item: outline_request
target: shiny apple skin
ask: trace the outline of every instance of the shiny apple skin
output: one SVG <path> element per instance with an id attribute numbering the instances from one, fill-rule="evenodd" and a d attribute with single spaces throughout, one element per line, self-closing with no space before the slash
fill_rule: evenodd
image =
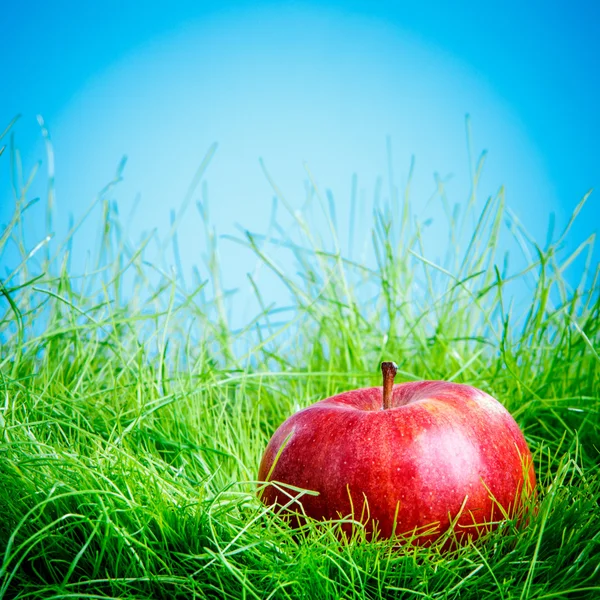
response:
<path id="1" fill-rule="evenodd" d="M 458 516 L 453 530 L 458 540 L 475 539 L 505 517 L 499 504 L 510 518 L 514 516 L 526 494 L 535 488 L 535 476 L 531 454 L 521 431 L 509 412 L 494 398 L 474 387 L 440 381 L 422 381 L 394 385 L 391 409 L 382 409 L 382 387 L 349 391 L 318 402 L 291 416 L 276 430 L 265 451 L 259 470 L 259 481 L 279 482 L 318 492 L 317 496 L 305 495 L 287 508 L 318 520 L 330 520 L 350 516 L 363 522 L 370 533 L 376 528 L 380 537 L 424 532 L 427 527 L 427 534 L 413 539 L 413 543 L 426 544 L 438 538 Z M 274 485 L 268 485 L 260 491 L 262 501 L 268 505 L 289 503 L 290 498 Z M 368 500 L 369 518 L 364 515 L 364 497 Z"/>

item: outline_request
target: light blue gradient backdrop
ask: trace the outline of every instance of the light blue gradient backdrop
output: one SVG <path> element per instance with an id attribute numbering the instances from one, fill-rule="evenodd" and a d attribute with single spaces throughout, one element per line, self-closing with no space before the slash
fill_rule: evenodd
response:
<path id="1" fill-rule="evenodd" d="M 333 191 L 340 218 L 346 218 L 353 172 L 366 198 L 372 198 L 378 175 L 387 176 L 386 136 L 391 137 L 396 185 L 404 185 L 411 155 L 417 156 L 413 196 L 417 214 L 426 215 L 425 201 L 434 189 L 432 172 L 455 175 L 448 187 L 452 202 L 464 202 L 468 193 L 468 165 L 464 128 L 464 113 L 472 115 L 474 152 L 490 151 L 481 190 L 485 197 L 505 183 L 508 203 L 543 245 L 549 213 L 555 211 L 562 226 L 586 190 L 599 184 L 600 14 L 594 3 L 510 2 L 491 4 L 333 2 L 311 3 L 228 2 L 217 5 L 199 2 L 93 3 L 24 1 L 1 9 L 0 28 L 2 39 L 0 113 L 2 128 L 16 112 L 24 115 L 15 131 L 27 166 L 44 155 L 35 115 L 42 113 L 53 137 L 56 155 L 57 230 L 64 233 L 69 213 L 79 216 L 95 194 L 111 177 L 122 154 L 129 155 L 125 181 L 116 195 L 125 214 L 139 191 L 141 198 L 132 234 L 157 227 L 166 232 L 170 209 L 177 208 L 205 151 L 216 140 L 220 147 L 207 173 L 213 219 L 221 233 L 231 232 L 235 223 L 264 233 L 273 195 L 257 163 L 260 156 L 292 205 L 302 205 L 307 163 L 320 187 Z M 180 240 L 186 268 L 200 259 L 199 218 L 193 207 L 182 225 Z M 230 286 L 238 285 L 252 265 L 238 259 L 239 247 L 225 241 L 221 248 Z M 572 245 L 597 230 L 600 212 L 594 195 L 574 230 Z M 7 221 L 11 208 L 7 161 L 3 156 L 0 174 L 0 224 Z M 38 212 L 39 232 L 32 228 L 31 245 L 41 233 L 42 212 Z M 443 251 L 441 242 L 430 247 L 432 258 Z"/>

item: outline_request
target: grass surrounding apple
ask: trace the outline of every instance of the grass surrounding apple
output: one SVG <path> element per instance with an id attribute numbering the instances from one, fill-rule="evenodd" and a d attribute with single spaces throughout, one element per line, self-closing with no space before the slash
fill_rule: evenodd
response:
<path id="1" fill-rule="evenodd" d="M 260 489 L 260 497 L 267 504 L 278 504 L 297 514 L 319 520 L 351 519 L 344 528 L 350 534 L 352 521 L 359 521 L 371 534 L 375 531 L 383 537 L 403 535 L 420 544 L 429 543 L 450 532 L 458 541 L 474 540 L 506 519 L 514 518 L 522 510 L 535 486 L 535 476 L 531 454 L 521 431 L 507 410 L 494 398 L 471 386 L 441 381 L 410 382 L 393 386 L 396 364 L 385 361 L 382 365 L 384 386 L 349 391 L 318 402 L 291 416 L 277 430 L 268 444 L 259 469 L 258 480 L 274 483 Z M 297 494 L 298 487 L 314 491 L 319 495 Z"/>
<path id="2" fill-rule="evenodd" d="M 245 233 L 248 251 L 290 291 L 290 311 L 273 310 L 256 276 L 252 278 L 260 312 L 242 329 L 230 324 L 232 294 L 223 287 L 213 229 L 202 220 L 208 255 L 197 279 L 171 269 L 179 254 L 176 235 L 157 244 L 153 233 L 139 244 L 131 243 L 113 202 L 114 185 L 98 196 L 104 219 L 99 225 L 100 245 L 86 272 L 75 272 L 69 258 L 77 250 L 77 220 L 68 239 L 51 239 L 52 230 L 32 239 L 22 237 L 31 218 L 38 224 L 53 222 L 54 172 L 48 179 L 48 204 L 36 203 L 27 166 L 9 140 L 0 160 L 0 176 L 14 177 L 15 217 L 0 232 L 0 261 L 15 253 L 20 258 L 0 271 L 0 598 L 169 598 L 375 599 L 600 598 L 600 453 L 600 273 L 589 259 L 592 240 L 583 241 L 573 256 L 561 249 L 569 228 L 541 248 L 528 241 L 516 223 L 506 232 L 503 192 L 488 201 L 470 230 L 473 206 L 462 213 L 464 223 L 449 221 L 450 248 L 442 266 L 433 261 L 408 204 L 390 180 L 393 199 L 379 198 L 372 222 L 356 217 L 353 256 L 346 256 L 311 230 L 311 210 L 321 210 L 315 198 L 287 221 L 276 210 L 267 236 Z M 372 367 L 388 356 L 399 357 L 399 376 L 405 381 L 424 379 L 467 383 L 501 399 L 521 427 L 534 458 L 540 507 L 522 528 L 510 519 L 483 544 L 465 544 L 442 554 L 442 541 L 420 546 L 383 538 L 372 541 L 359 526 L 349 543 L 339 543 L 340 525 L 308 519 L 299 535 L 257 497 L 257 468 L 271 434 L 287 417 L 341 391 L 381 384 Z M 415 411 L 434 424 L 424 405 L 450 411 L 451 404 L 418 402 L 381 410 L 382 388 L 374 388 L 370 412 L 339 408 L 353 424 Z M 517 234 L 527 258 L 525 267 L 496 260 L 499 236 Z M 524 312 L 506 300 L 515 281 L 532 288 Z M 372 269 L 357 260 L 366 239 L 372 246 Z M 283 253 L 289 253 L 294 270 L 279 269 Z M 468 245 L 460 246 L 461 229 L 473 233 Z M 574 268 L 582 280 L 572 287 Z"/>

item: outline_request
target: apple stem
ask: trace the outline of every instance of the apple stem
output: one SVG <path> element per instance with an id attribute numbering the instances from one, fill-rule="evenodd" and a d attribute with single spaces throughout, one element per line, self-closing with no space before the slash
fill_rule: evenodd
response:
<path id="1" fill-rule="evenodd" d="M 381 362 L 381 369 L 383 377 L 383 408 L 384 410 L 392 408 L 392 393 L 394 381 L 397 371 L 397 365 L 393 362 Z"/>

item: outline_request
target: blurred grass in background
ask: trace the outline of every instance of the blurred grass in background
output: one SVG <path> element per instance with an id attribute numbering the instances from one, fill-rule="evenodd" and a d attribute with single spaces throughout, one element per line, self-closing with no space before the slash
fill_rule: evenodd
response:
<path id="1" fill-rule="evenodd" d="M 0 309 L 0 597 L 250 598 L 592 598 L 600 594 L 600 330 L 599 267 L 591 261 L 594 238 L 585 239 L 571 256 L 560 251 L 572 225 L 541 247 L 526 234 L 505 206 L 502 189 L 479 210 L 474 200 L 482 161 L 474 166 L 472 195 L 460 213 L 450 206 L 438 181 L 450 242 L 442 264 L 428 257 L 420 223 L 411 217 L 409 185 L 403 194 L 394 189 L 374 210 L 371 221 L 349 223 L 367 232 L 374 265 L 341 252 L 333 201 L 311 184 L 303 210 L 293 210 L 264 169 L 292 226 L 280 224 L 276 211 L 262 234 L 241 231 L 239 252 L 251 252 L 289 292 L 290 306 L 273 306 L 267 291 L 249 275 L 258 314 L 241 327 L 231 325 L 236 295 L 222 288 L 218 238 L 208 222 L 206 190 L 191 188 L 188 204 L 199 195 L 197 218 L 206 242 L 205 264 L 187 281 L 178 267 L 177 213 L 168 238 L 159 241 L 154 233 L 133 245 L 110 197 L 122 170 L 95 201 L 104 207 L 98 249 L 80 273 L 70 266 L 78 222 L 64 240 L 52 240 L 53 172 L 49 173 L 46 215 L 47 238 L 27 243 L 25 225 L 34 202 L 28 192 L 33 178 L 24 175 L 18 152 L 5 133 L 3 159 L 12 162 L 15 214 L 0 234 L 0 257 L 20 256 L 2 275 Z M 539 485 L 540 511 L 522 531 L 509 522 L 484 543 L 444 555 L 439 548 L 395 548 L 389 541 L 338 543 L 335 526 L 308 526 L 297 536 L 257 500 L 255 477 L 262 452 L 275 428 L 294 411 L 338 391 L 379 384 L 379 361 L 395 360 L 400 368 L 397 380 L 442 379 L 475 385 L 501 400 L 517 419 L 534 454 Z M 508 232 L 517 242 L 527 266 L 512 272 L 498 242 Z M 518 281 L 529 291 L 527 308 L 516 312 L 509 288 Z M 327 240 L 307 215 L 317 211 L 328 227 Z"/>

